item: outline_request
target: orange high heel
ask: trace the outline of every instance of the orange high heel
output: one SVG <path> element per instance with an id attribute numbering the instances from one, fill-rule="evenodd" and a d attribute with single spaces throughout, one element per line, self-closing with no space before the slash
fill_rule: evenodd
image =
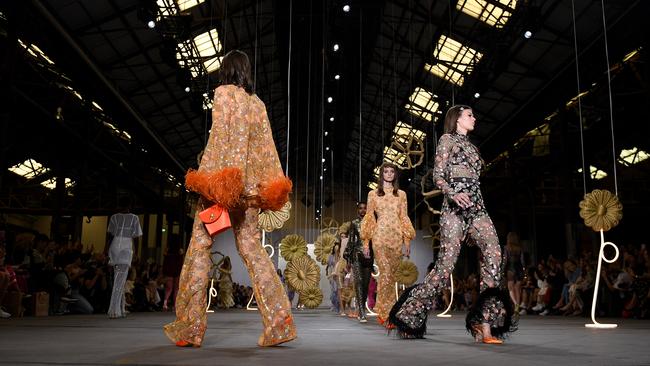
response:
<path id="1" fill-rule="evenodd" d="M 483 337 L 483 338 L 482 342 L 485 344 L 503 344 L 503 340 L 499 339 L 495 337 Z"/>
<path id="2" fill-rule="evenodd" d="M 199 348 L 200 346 L 201 345 L 196 345 L 187 341 L 183 340 L 180 340 L 176 342 L 175 345 L 179 347 L 192 347 Z"/>

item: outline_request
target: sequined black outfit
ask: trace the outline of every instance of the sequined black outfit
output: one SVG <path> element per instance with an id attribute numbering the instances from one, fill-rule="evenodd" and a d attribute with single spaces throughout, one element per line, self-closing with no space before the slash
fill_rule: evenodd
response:
<path id="1" fill-rule="evenodd" d="M 480 188 L 479 177 L 483 163 L 477 148 L 463 134 L 445 134 L 440 138 L 435 160 L 433 175 L 434 183 L 444 192 L 444 198 L 440 222 L 441 230 L 441 250 L 434 269 L 426 276 L 423 282 L 412 287 L 404 292 L 391 311 L 389 321 L 397 326 L 399 335 L 406 338 L 422 338 L 426 330 L 426 322 L 428 311 L 432 308 L 435 296 L 445 287 L 449 285 L 449 277 L 453 270 L 460 251 L 462 242 L 468 239 L 481 250 L 480 281 L 481 294 L 477 306 L 468 316 L 468 324 L 475 325 L 485 322 L 490 323 L 494 336 L 500 336 L 506 333 L 501 327 L 507 327 L 510 332 L 510 321 L 505 318 L 512 312 L 507 291 L 504 296 L 499 288 L 501 277 L 501 252 L 495 228 L 484 206 Z M 467 208 L 460 207 L 451 198 L 461 192 L 468 194 L 473 204 Z M 477 320 L 476 313 L 481 319 Z"/>
<path id="2" fill-rule="evenodd" d="M 361 221 L 359 218 L 352 221 L 353 228 L 344 254 L 346 260 L 348 260 L 351 264 L 354 281 L 355 293 L 359 319 L 365 319 L 366 312 L 365 305 L 368 294 L 368 288 L 372 271 L 373 261 L 372 253 L 370 258 L 366 258 L 363 252 L 363 246 L 359 236 Z"/>

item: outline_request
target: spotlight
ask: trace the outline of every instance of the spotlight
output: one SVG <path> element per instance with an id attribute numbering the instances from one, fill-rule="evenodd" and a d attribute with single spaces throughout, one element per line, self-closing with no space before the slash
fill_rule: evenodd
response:
<path id="1" fill-rule="evenodd" d="M 339 50 L 339 46 L 338 44 L 334 44 L 333 47 L 333 49 L 335 52 Z"/>
<path id="2" fill-rule="evenodd" d="M 474 98 L 479 98 L 480 97 L 480 93 L 478 92 L 477 91 L 474 95 Z"/>
<path id="3" fill-rule="evenodd" d="M 334 122 L 335 118 L 334 120 L 334 117 L 330 117 L 329 121 L 330 119 L 330 122 Z"/>
<path id="4" fill-rule="evenodd" d="M 532 36 L 532 32 L 528 30 L 524 32 L 524 36 L 526 39 L 530 39 Z"/>
<path id="5" fill-rule="evenodd" d="M 329 145 L 327 148 L 326 146 L 326 151 L 329 151 L 330 149 Z"/>
<path id="6" fill-rule="evenodd" d="M 321 174 L 320 179 L 321 180 L 323 180 L 323 176 Z"/>
<path id="7" fill-rule="evenodd" d="M 191 90 L 189 86 L 185 87 L 185 92 L 189 93 Z"/>
<path id="8" fill-rule="evenodd" d="M 328 103 L 332 103 L 333 102 L 333 98 L 332 97 L 328 97 L 327 100 Z"/>
<path id="9" fill-rule="evenodd" d="M 326 136 L 328 136 L 328 131 L 325 131 L 324 134 Z"/>
<path id="10" fill-rule="evenodd" d="M 322 161 L 323 163 L 327 160 L 323 158 Z"/>
<path id="11" fill-rule="evenodd" d="M 339 80 L 340 79 L 340 75 L 338 74 L 337 73 L 334 77 L 335 80 Z"/>
<path id="12" fill-rule="evenodd" d="M 148 20 L 147 26 L 151 29 L 155 28 L 156 25 L 155 21 L 151 20 L 149 22 Z"/>
<path id="13" fill-rule="evenodd" d="M 346 5 L 343 6 L 343 11 L 345 12 L 349 12 L 350 10 L 350 6 L 346 4 Z"/>

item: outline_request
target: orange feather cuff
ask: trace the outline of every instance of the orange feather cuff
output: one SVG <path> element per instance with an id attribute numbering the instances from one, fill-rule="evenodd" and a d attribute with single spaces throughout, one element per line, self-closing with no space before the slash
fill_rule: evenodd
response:
<path id="1" fill-rule="evenodd" d="M 201 172 L 191 169 L 186 173 L 185 185 L 188 190 L 193 191 L 229 210 L 237 206 L 240 200 L 244 187 L 242 173 L 239 168 L 225 168 L 218 171 L 210 173 L 206 172 Z"/>
<path id="2" fill-rule="evenodd" d="M 269 210 L 276 211 L 280 210 L 289 199 L 289 194 L 292 190 L 292 181 L 287 177 L 282 177 L 277 179 L 272 180 L 267 183 L 262 183 L 260 186 L 259 193 L 261 200 L 260 208 L 263 210 Z"/>

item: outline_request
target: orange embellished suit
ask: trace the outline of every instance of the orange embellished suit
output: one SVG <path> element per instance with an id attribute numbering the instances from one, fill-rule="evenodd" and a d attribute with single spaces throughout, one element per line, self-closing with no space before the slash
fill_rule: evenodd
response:
<path id="1" fill-rule="evenodd" d="M 255 95 L 250 95 L 242 88 L 232 85 L 223 85 L 215 90 L 211 132 L 198 171 L 190 171 L 186 178 L 186 187 L 202 195 L 197 207 L 191 239 L 185 258 L 180 279 L 180 286 L 176 302 L 176 320 L 164 326 L 165 333 L 174 342 L 183 341 L 200 346 L 207 327 L 207 291 L 209 283 L 208 275 L 211 267 L 210 254 L 212 242 L 197 213 L 215 202 L 229 211 L 238 251 L 249 273 L 264 327 L 258 341 L 259 346 L 272 346 L 294 339 L 296 335 L 288 298 L 272 263 L 261 243 L 261 233 L 257 226 L 259 209 L 279 210 L 288 200 L 288 194 L 291 189 L 291 181 L 284 176 L 273 139 L 264 103 Z"/>
<path id="2" fill-rule="evenodd" d="M 382 321 L 386 320 L 393 305 L 396 301 L 394 288 L 395 278 L 394 273 L 397 269 L 401 260 L 402 252 L 402 244 L 409 242 L 415 237 L 415 231 L 407 213 L 407 198 L 404 191 L 399 190 L 396 197 L 392 191 L 386 191 L 383 196 L 379 196 L 377 189 L 369 192 L 367 202 L 367 212 L 361 223 L 361 237 L 364 242 L 364 246 L 368 247 L 368 241 L 372 239 L 372 246 L 374 254 L 375 262 L 379 268 L 379 275 L 376 304 L 373 310 Z"/>

